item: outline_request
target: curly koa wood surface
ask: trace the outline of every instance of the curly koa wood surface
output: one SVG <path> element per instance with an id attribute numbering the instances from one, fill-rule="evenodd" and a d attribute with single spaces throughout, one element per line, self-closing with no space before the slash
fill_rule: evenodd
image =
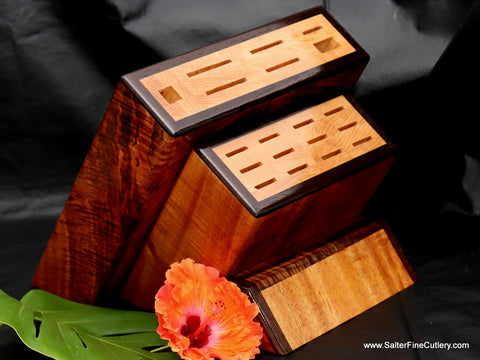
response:
<path id="1" fill-rule="evenodd" d="M 198 262 L 215 267 L 224 275 L 229 276 L 294 247 L 307 247 L 326 239 L 334 233 L 358 221 L 366 205 L 392 164 L 394 145 L 378 129 L 354 100 L 342 96 L 280 119 L 273 120 L 254 129 L 217 139 L 211 143 L 199 144 L 196 152 L 191 153 L 154 225 L 123 290 L 123 298 L 136 305 L 148 308 L 153 306 L 152 298 L 164 280 L 164 273 L 173 262 L 189 257 Z M 308 144 L 308 140 L 326 134 L 325 141 Z M 270 182 L 265 180 L 285 177 L 287 181 Z M 297 171 L 287 171 L 308 163 L 308 168 L 302 167 Z M 256 191 L 267 189 L 266 195 Z M 338 155 L 324 156 L 333 152 Z M 308 124 L 298 127 L 307 120 Z"/>
<path id="2" fill-rule="evenodd" d="M 120 81 L 98 130 L 35 274 L 32 285 L 72 300 L 88 303 L 96 301 L 102 288 L 106 285 L 124 252 L 128 243 L 136 238 L 143 239 L 147 234 L 180 170 L 191 147 L 190 142 L 183 138 L 171 138 Z"/>
<path id="3" fill-rule="evenodd" d="M 220 130 L 235 123 L 241 126 L 256 121 L 266 114 L 302 106 L 323 96 L 347 91 L 353 87 L 368 62 L 368 55 L 342 27 L 320 6 L 271 23 L 222 41 L 130 73 L 122 77 L 78 176 L 33 280 L 33 285 L 73 300 L 91 303 L 106 295 L 113 296 L 120 290 L 151 230 L 175 181 L 193 146 L 197 141 L 214 136 Z M 294 52 L 297 56 L 292 59 L 283 57 Z"/>
<path id="4" fill-rule="evenodd" d="M 290 260 L 274 265 L 256 266 L 261 269 L 255 272 L 249 271 L 237 275 L 236 280 L 244 291 L 259 305 L 260 311 L 259 317 L 265 332 L 263 347 L 278 354 L 286 354 L 385 300 L 412 285 L 418 279 L 387 224 L 382 221 L 363 226 L 346 235 L 308 252 L 292 253 Z"/>

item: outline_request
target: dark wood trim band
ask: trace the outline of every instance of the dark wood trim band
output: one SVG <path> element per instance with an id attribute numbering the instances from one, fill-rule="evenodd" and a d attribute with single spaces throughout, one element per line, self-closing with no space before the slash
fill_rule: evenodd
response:
<path id="1" fill-rule="evenodd" d="M 386 142 L 384 146 L 372 151 L 290 188 L 266 199 L 258 202 L 231 171 L 212 150 L 215 146 L 229 138 L 241 135 L 239 132 L 235 135 L 230 131 L 226 137 L 223 133 L 206 143 L 201 143 L 196 146 L 195 150 L 211 169 L 249 211 L 254 217 L 261 217 L 293 202 L 329 185 L 372 166 L 383 161 L 393 161 L 393 157 L 396 150 L 396 146 L 361 107 L 360 105 L 350 94 L 344 96 L 362 116 Z M 266 125 L 262 123 L 250 129 L 249 132 Z M 284 117 L 272 121 L 281 121 Z"/>
<path id="2" fill-rule="evenodd" d="M 122 76 L 122 80 L 170 135 L 175 137 L 183 135 L 197 128 L 230 115 L 234 112 L 245 110 L 299 88 L 331 76 L 348 67 L 365 67 L 369 59 L 368 55 L 365 51 L 338 23 L 323 7 L 315 7 L 254 29 L 224 40 L 158 63 Z M 319 14 L 322 14 L 357 51 L 340 58 L 260 89 L 238 97 L 232 100 L 180 120 L 176 121 L 169 114 L 142 84 L 140 80 L 156 73 L 234 45 L 280 28 Z"/>

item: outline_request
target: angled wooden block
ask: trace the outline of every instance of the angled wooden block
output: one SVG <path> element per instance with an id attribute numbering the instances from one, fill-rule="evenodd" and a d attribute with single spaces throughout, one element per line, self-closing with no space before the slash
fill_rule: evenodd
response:
<path id="1" fill-rule="evenodd" d="M 244 111 L 250 114 L 274 109 L 279 105 L 310 97 L 314 98 L 323 93 L 340 93 L 352 88 L 367 64 L 369 56 L 347 32 L 321 7 L 316 7 L 252 30 L 220 42 L 126 75 L 124 79 L 128 85 L 139 97 L 152 114 L 156 116 L 171 135 L 180 135 L 201 125 Z"/>
<path id="2" fill-rule="evenodd" d="M 365 67 L 369 56 L 322 8 L 315 8 L 286 18 L 214 44 L 125 75 L 119 83 L 34 277 L 33 285 L 72 300 L 93 304 L 103 294 L 114 294 L 121 286 L 143 244 L 195 142 L 235 122 L 242 122 L 254 114 L 259 114 L 321 94 L 327 91 L 342 91 L 352 87 Z"/>
<path id="3" fill-rule="evenodd" d="M 108 283 L 121 258 L 128 255 L 128 246 L 141 247 L 153 223 L 191 148 L 191 144 L 186 138 L 171 138 L 125 85 L 120 81 L 93 141 L 35 273 L 32 285 L 71 300 L 86 303 L 95 303 Z"/>
<path id="4" fill-rule="evenodd" d="M 199 153 L 230 189 L 234 190 L 239 199 L 255 217 L 261 216 L 302 196 L 306 192 L 321 188 L 327 183 L 340 180 L 363 162 L 376 161 L 386 154 L 391 155 L 393 145 L 351 96 L 342 95 L 323 103 L 306 109 L 240 136 L 199 148 Z M 337 193 L 337 201 L 342 200 L 342 194 Z"/>
<path id="5" fill-rule="evenodd" d="M 198 262 L 215 267 L 224 275 L 231 275 L 288 249 L 299 246 L 307 247 L 356 222 L 392 163 L 394 146 L 351 97 L 340 96 L 323 103 L 234 135 L 230 134 L 197 147 L 197 152 L 191 153 L 156 222 L 134 266 L 123 291 L 123 298 L 136 305 L 149 308 L 153 306 L 153 296 L 164 281 L 163 275 L 171 263 L 189 257 Z"/>
<path id="6" fill-rule="evenodd" d="M 382 222 L 367 225 L 309 252 L 298 253 L 289 260 L 276 265 L 258 265 L 255 270 L 248 270 L 235 276 L 234 279 L 260 308 L 259 318 L 265 333 L 263 348 L 282 355 L 292 351 L 385 300 L 416 282 L 416 276 L 387 224 Z"/>

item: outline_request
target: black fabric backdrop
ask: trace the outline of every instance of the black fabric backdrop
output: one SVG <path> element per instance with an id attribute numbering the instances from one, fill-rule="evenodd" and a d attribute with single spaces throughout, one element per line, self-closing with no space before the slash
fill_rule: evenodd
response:
<path id="1" fill-rule="evenodd" d="M 323 5 L 370 54 L 371 60 L 353 93 L 365 109 L 399 147 L 397 161 L 366 210 L 371 217 L 383 217 L 388 221 L 419 276 L 417 284 L 292 353 L 287 359 L 480 359 L 480 154 L 477 102 L 480 74 L 477 48 L 480 31 L 480 1 L 466 0 L 338 0 L 324 1 L 250 0 L 222 1 L 100 0 L 94 1 L 0 0 L 0 288 L 16 298 L 23 296 L 30 288 L 30 281 L 118 80 L 123 74 L 228 37 L 313 6 Z M 365 350 L 364 342 L 409 342 L 469 343 L 467 350 Z M 0 359 L 24 358 L 43 359 L 22 345 L 11 328 L 0 327 Z M 275 359 L 280 357 L 263 352 L 259 359 Z"/>

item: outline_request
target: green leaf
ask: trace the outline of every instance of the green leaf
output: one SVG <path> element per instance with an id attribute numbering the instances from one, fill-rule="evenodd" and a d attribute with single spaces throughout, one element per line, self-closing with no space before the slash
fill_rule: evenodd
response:
<path id="1" fill-rule="evenodd" d="M 179 356 L 172 352 L 163 352 L 153 353 L 148 350 L 167 345 L 166 341 L 159 338 L 156 329 L 158 323 L 155 314 L 146 312 L 111 309 L 75 303 L 41 290 L 33 290 L 29 292 L 19 301 L 9 296 L 0 290 L 0 322 L 11 326 L 26 345 L 35 351 L 58 360 L 93 360 L 97 359 L 114 360 L 178 360 Z"/>

